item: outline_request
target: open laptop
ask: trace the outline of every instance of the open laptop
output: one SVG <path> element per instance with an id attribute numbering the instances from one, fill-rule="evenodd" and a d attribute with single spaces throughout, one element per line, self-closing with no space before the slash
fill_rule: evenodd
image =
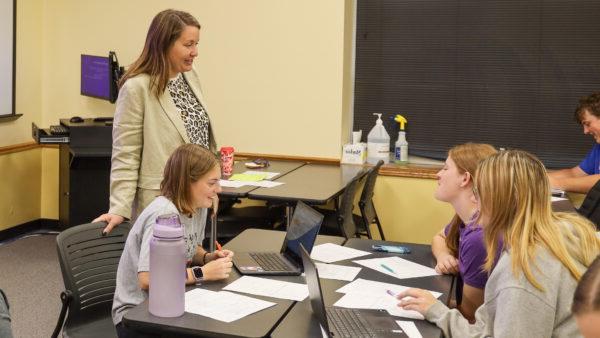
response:
<path id="1" fill-rule="evenodd" d="M 323 330 L 329 338 L 348 337 L 408 337 L 405 333 L 401 331 L 394 318 L 384 311 L 380 310 L 351 309 L 347 308 L 331 307 L 325 307 L 318 271 L 308 252 L 302 246 L 301 250 L 306 282 L 308 286 L 309 296 L 313 314 L 317 319 Z"/>
<path id="2" fill-rule="evenodd" d="M 242 274 L 247 275 L 300 275 L 303 270 L 300 249 L 301 244 L 309 251 L 311 251 L 323 220 L 324 216 L 312 208 L 299 201 L 297 204 L 289 226 L 286 235 L 283 245 L 279 253 L 275 252 L 236 252 L 233 258 L 233 262 L 238 271 Z"/>

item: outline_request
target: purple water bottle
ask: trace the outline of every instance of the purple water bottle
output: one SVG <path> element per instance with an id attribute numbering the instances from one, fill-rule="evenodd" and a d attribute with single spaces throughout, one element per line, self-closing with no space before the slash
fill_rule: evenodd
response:
<path id="1" fill-rule="evenodd" d="M 183 229 L 177 214 L 162 215 L 157 217 L 156 222 L 153 228 L 153 236 L 149 245 L 150 273 L 149 302 L 149 312 L 155 316 L 164 317 L 177 317 L 183 315 L 184 311 L 185 303 L 184 299 L 185 295 L 186 263 L 186 252 L 183 236 Z"/>

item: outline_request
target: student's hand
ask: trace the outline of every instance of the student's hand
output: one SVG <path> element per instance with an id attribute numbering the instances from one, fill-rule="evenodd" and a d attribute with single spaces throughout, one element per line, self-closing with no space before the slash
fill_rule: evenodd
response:
<path id="1" fill-rule="evenodd" d="M 231 258 L 235 255 L 234 254 L 231 250 L 223 249 L 222 250 L 218 250 L 213 252 L 206 255 L 206 260 L 205 264 L 216 259 L 221 258 L 227 257 Z"/>
<path id="2" fill-rule="evenodd" d="M 206 264 L 202 267 L 203 274 L 206 281 L 211 281 L 224 279 L 228 278 L 232 268 L 232 262 L 230 257 L 223 257 L 212 261 Z"/>
<path id="3" fill-rule="evenodd" d="M 92 221 L 93 223 L 98 222 L 106 222 L 107 226 L 103 229 L 102 234 L 105 235 L 111 232 L 114 227 L 124 222 L 125 218 L 123 216 L 107 213 L 100 216 Z"/>
<path id="4" fill-rule="evenodd" d="M 440 257 L 439 258 L 435 267 L 435 271 L 441 274 L 457 274 L 458 272 L 458 260 L 454 256 L 447 254 Z"/>
<path id="5" fill-rule="evenodd" d="M 406 310 L 413 310 L 425 315 L 429 309 L 437 300 L 430 292 L 422 289 L 414 288 L 410 288 L 403 291 L 398 294 L 397 299 L 400 300 L 398 306 Z"/>

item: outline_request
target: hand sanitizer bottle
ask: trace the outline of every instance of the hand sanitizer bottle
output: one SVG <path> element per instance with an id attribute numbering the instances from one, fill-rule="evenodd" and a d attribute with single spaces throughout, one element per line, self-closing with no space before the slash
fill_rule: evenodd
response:
<path id="1" fill-rule="evenodd" d="M 406 133 L 404 129 L 407 121 L 402 115 L 397 114 L 394 120 L 400 124 L 400 129 L 398 139 L 395 144 L 394 163 L 408 163 L 408 143 L 406 139 Z"/>
<path id="2" fill-rule="evenodd" d="M 389 163 L 390 151 L 389 152 L 390 144 L 390 139 L 389 135 L 385 129 L 383 125 L 383 121 L 381 119 L 382 114 L 378 113 L 374 113 L 373 115 L 377 115 L 378 117 L 376 124 L 371 130 L 368 135 L 367 140 L 367 162 L 371 164 L 376 164 L 379 160 L 383 160 L 385 163 Z"/>

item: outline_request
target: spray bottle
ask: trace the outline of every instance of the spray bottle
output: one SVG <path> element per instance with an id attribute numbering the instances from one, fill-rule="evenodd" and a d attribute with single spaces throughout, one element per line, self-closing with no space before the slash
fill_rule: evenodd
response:
<path id="1" fill-rule="evenodd" d="M 406 118 L 401 115 L 397 114 L 394 120 L 400 124 L 400 128 L 399 132 L 398 139 L 395 144 L 395 148 L 394 161 L 396 163 L 408 163 L 408 143 L 406 139 L 406 134 L 404 129 L 407 122 Z"/>
<path id="2" fill-rule="evenodd" d="M 381 113 L 376 113 L 372 114 L 378 116 L 375 126 L 371 130 L 368 135 L 367 142 L 367 162 L 371 164 L 376 164 L 379 160 L 383 160 L 385 163 L 389 163 L 390 151 L 390 139 L 389 135 L 385 129 L 383 125 L 383 121 L 381 119 Z"/>

